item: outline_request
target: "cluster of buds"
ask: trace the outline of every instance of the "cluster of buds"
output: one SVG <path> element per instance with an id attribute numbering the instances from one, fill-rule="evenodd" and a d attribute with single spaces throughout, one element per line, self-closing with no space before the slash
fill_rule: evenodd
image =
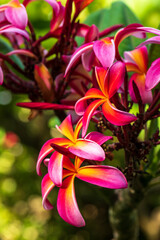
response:
<path id="1" fill-rule="evenodd" d="M 115 25 L 100 32 L 96 25 L 89 26 L 78 22 L 78 17 L 81 11 L 94 0 L 67 0 L 65 7 L 55 0 L 44 0 L 52 7 L 53 13 L 49 31 L 44 36 L 37 38 L 34 28 L 28 18 L 26 8 L 33 0 L 24 0 L 22 5 L 18 0 L 13 0 L 7 4 L 0 6 L 0 34 L 10 42 L 13 50 L 5 54 L 0 53 L 0 84 L 14 93 L 26 93 L 31 101 L 17 104 L 18 106 L 33 109 L 37 113 L 42 110 L 53 109 L 62 122 L 57 129 L 67 138 L 54 138 L 47 141 L 43 146 L 40 152 L 37 163 L 37 174 L 41 175 L 40 166 L 42 161 L 47 168 L 47 172 L 42 181 L 42 191 L 43 205 L 45 209 L 51 209 L 52 205 L 47 198 L 49 193 L 56 185 L 59 189 L 57 207 L 60 216 L 67 222 L 78 227 L 84 226 L 85 222 L 78 208 L 75 196 L 74 183 L 75 177 L 87 182 L 103 187 L 115 189 L 128 187 L 126 178 L 130 181 L 130 176 L 139 171 L 138 167 L 146 157 L 152 147 L 158 145 L 160 136 L 158 131 L 149 139 L 145 139 L 142 143 L 138 138 L 141 130 L 145 128 L 147 122 L 160 116 L 159 105 L 160 90 L 156 89 L 160 80 L 160 58 L 156 59 L 148 69 L 148 51 L 146 45 L 153 43 L 160 44 L 160 30 L 144 27 L 140 24 L 132 24 L 125 27 L 121 25 Z M 125 176 L 119 169 L 97 163 L 105 160 L 105 157 L 113 158 L 112 152 L 124 148 L 126 164 Z M 146 38 L 146 33 L 151 33 L 157 35 L 144 41 L 132 51 L 125 51 L 122 57 L 119 52 L 119 44 L 130 35 L 142 39 Z M 42 47 L 42 42 L 50 38 L 56 39 L 53 46 L 47 50 Z M 9 57 L 14 54 L 19 55 L 23 68 Z M 91 120 L 95 126 L 96 131 L 87 134 Z M 85 40 L 79 48 L 76 40 L 77 35 Z M 139 111 L 135 116 L 132 108 L 137 103 Z M 112 140 L 114 135 L 117 141 L 107 145 L 105 141 Z M 112 136 L 105 135 L 106 130 L 110 131 Z M 114 36 L 107 36 L 117 30 Z M 72 14 L 73 4 L 76 6 Z M 51 158 L 46 157 L 52 152 Z M 76 125 L 74 131 L 72 125 Z"/>

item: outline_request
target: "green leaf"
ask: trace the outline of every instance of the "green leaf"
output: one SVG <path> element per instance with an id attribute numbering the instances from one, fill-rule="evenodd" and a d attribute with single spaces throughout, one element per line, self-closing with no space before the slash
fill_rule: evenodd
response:
<path id="1" fill-rule="evenodd" d="M 149 68 L 151 66 L 152 62 L 156 60 L 156 59 L 160 57 L 160 44 L 151 44 L 150 48 L 149 49 Z M 160 24 L 158 27 L 159 31 L 160 29 Z"/>
<path id="2" fill-rule="evenodd" d="M 5 39 L 0 38 L 0 52 L 4 54 L 8 53 L 9 52 L 14 50 L 9 43 L 6 42 L 8 41 L 3 40 Z M 9 57 L 22 69 L 24 69 L 24 66 L 22 62 L 19 57 L 15 56 L 17 55 L 13 55 Z"/>
<path id="3" fill-rule="evenodd" d="M 122 2 L 115 2 L 112 4 L 110 9 L 102 9 L 95 12 L 89 15 L 85 22 L 87 24 L 90 26 L 93 24 L 95 24 L 99 29 L 101 31 L 107 28 L 116 24 L 122 24 L 125 26 L 126 26 L 133 23 L 140 23 L 139 19 L 135 16 L 133 12 Z M 129 37 L 123 41 L 122 42 L 119 47 L 120 54 L 123 56 L 123 52 L 132 50 L 143 41 L 135 37 L 131 36 L 132 37 Z"/>

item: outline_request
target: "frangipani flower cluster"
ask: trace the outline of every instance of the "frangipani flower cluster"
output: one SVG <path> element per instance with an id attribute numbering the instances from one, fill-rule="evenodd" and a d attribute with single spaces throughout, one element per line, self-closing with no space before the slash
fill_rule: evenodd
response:
<path id="1" fill-rule="evenodd" d="M 160 80 L 160 56 L 149 65 L 149 55 L 146 44 L 160 44 L 160 30 L 142 26 L 141 24 L 134 23 L 127 26 L 115 25 L 100 31 L 96 25 L 89 26 L 79 23 L 78 17 L 82 10 L 94 0 L 67 0 L 64 7 L 60 1 L 52 0 L 43 0 L 51 6 L 52 14 L 49 31 L 39 38 L 27 15 L 27 7 L 34 0 L 24 0 L 22 4 L 17 0 L 13 0 L 7 4 L 0 6 L 0 34 L 7 39 L 13 50 L 4 54 L 0 52 L 0 85 L 14 93 L 27 94 L 31 101 L 19 103 L 16 105 L 31 109 L 30 119 L 34 118 L 43 110 L 52 109 L 62 123 L 55 128 L 65 137 L 49 139 L 41 148 L 37 162 L 37 174 L 42 176 L 41 167 L 42 161 L 47 168 L 45 175 L 42 180 L 42 201 L 45 209 L 52 209 L 52 205 L 47 196 L 54 187 L 59 187 L 57 203 L 57 208 L 60 216 L 68 223 L 78 227 L 84 226 L 85 222 L 79 210 L 75 196 L 74 183 L 75 177 L 86 182 L 102 187 L 115 189 L 128 187 L 127 180 L 131 181 L 138 172 L 142 171 L 147 155 L 153 147 L 159 144 L 159 131 L 155 132 L 149 139 L 140 140 L 138 136 L 148 122 L 160 116 L 159 105 L 160 92 L 157 88 Z M 105 165 L 105 158 L 113 155 L 112 151 L 120 149 L 124 150 L 126 169 L 123 173 L 117 168 Z M 140 38 L 142 43 L 130 51 L 124 50 L 121 57 L 119 49 L 121 42 L 130 36 Z M 53 45 L 48 49 L 44 49 L 43 42 L 54 37 Z M 157 35 L 147 40 L 143 41 L 147 32 Z M 76 37 L 80 37 L 84 40 L 82 45 L 78 46 Z M 11 59 L 11 55 L 17 55 L 21 64 Z M 137 103 L 140 111 L 136 113 L 132 108 Z M 96 131 L 87 133 L 90 129 L 91 121 Z M 107 143 L 108 140 L 114 140 L 111 144 Z"/>
<path id="2" fill-rule="evenodd" d="M 80 120 L 77 124 L 74 132 L 71 123 L 71 117 L 69 114 L 68 116 L 57 129 L 69 139 L 61 138 L 55 138 L 48 141 L 44 144 L 40 152 L 39 157 L 37 163 L 37 172 L 40 176 L 40 164 L 45 157 L 50 153 L 54 151 L 49 159 L 44 160 L 46 165 L 48 166 L 48 173 L 44 177 L 42 181 L 42 189 L 43 205 L 45 209 L 51 209 L 52 207 L 51 203 L 48 201 L 47 197 L 50 191 L 56 186 L 60 188 L 59 190 L 57 202 L 57 209 L 61 217 L 67 222 L 77 227 L 81 227 L 85 225 L 84 220 L 79 210 L 76 199 L 75 194 L 74 185 L 74 181 L 75 177 L 76 177 L 82 180 L 98 186 L 114 189 L 121 188 L 126 188 L 128 184 L 125 177 L 121 171 L 116 168 L 108 166 L 102 165 L 91 165 L 80 167 L 86 159 L 99 161 L 103 161 L 105 159 L 105 155 L 104 150 L 99 146 L 108 140 L 113 138 L 104 135 L 98 132 L 92 132 L 82 139 L 78 137 L 80 131 L 82 127 L 82 121 Z M 70 158 L 75 159 L 73 164 Z"/>

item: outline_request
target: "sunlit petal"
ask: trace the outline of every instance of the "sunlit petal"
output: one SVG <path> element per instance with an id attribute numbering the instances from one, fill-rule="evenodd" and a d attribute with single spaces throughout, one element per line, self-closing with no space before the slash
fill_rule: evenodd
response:
<path id="1" fill-rule="evenodd" d="M 75 105 L 75 110 L 78 115 L 83 115 L 86 109 L 88 104 L 87 105 L 87 100 L 90 99 L 98 98 L 105 99 L 105 97 L 103 93 L 99 90 L 95 88 L 91 88 L 91 89 L 87 91 L 87 92 L 83 98 L 79 99 Z"/>
<path id="2" fill-rule="evenodd" d="M 109 100 L 107 100 L 102 106 L 102 110 L 104 115 L 108 121 L 115 125 L 120 126 L 126 125 L 136 120 L 138 118 L 132 114 L 117 109 L 111 104 Z"/>
<path id="3" fill-rule="evenodd" d="M 148 52 L 146 46 L 143 46 L 143 47 L 136 49 L 132 51 L 128 51 L 124 52 L 124 56 L 126 61 L 128 62 L 132 62 L 132 63 L 136 64 L 141 72 L 142 73 L 146 73 L 148 65 Z"/>
<path id="4" fill-rule="evenodd" d="M 75 194 L 74 184 L 74 180 L 75 176 L 74 175 L 66 178 L 63 182 L 63 184 L 59 191 L 58 195 L 57 204 L 57 208 L 58 212 L 62 219 L 68 223 L 77 227 L 81 227 L 85 225 L 85 222 L 79 210 L 76 199 Z"/>
<path id="5" fill-rule="evenodd" d="M 96 100 L 91 103 L 87 108 L 83 116 L 83 120 L 81 121 L 83 121 L 82 136 L 83 137 L 85 136 L 89 125 L 89 123 L 93 115 L 98 107 L 106 101 L 106 99 L 102 100 Z"/>
<path id="6" fill-rule="evenodd" d="M 116 189 L 123 188 L 127 188 L 128 184 L 126 179 L 122 172 L 116 168 L 108 166 L 98 165 L 89 165 L 91 166 L 86 166 L 79 169 L 77 174 L 76 177 L 82 180 L 90 183 L 96 185 L 107 188 Z"/>
<path id="7" fill-rule="evenodd" d="M 69 139 L 74 142 L 74 134 L 73 130 L 72 123 L 71 115 L 68 115 L 63 121 L 60 126 L 56 126 L 57 129 L 65 136 Z"/>
<path id="8" fill-rule="evenodd" d="M 75 144 L 69 147 L 69 151 L 79 157 L 86 159 L 99 161 L 103 161 L 105 158 L 105 153 L 103 149 L 102 149 L 100 145 L 93 141 L 86 139 L 78 139 Z"/>
<path id="9" fill-rule="evenodd" d="M 55 139 L 51 139 L 46 142 L 42 147 L 39 154 L 36 167 L 37 173 L 39 175 L 41 175 L 40 167 L 41 163 L 45 157 L 53 151 L 54 151 L 53 147 L 50 145 L 53 143 L 61 145 L 67 145 L 71 142 L 67 139 L 61 138 L 53 138 Z"/>
<path id="10" fill-rule="evenodd" d="M 90 132 L 90 133 L 86 135 L 85 139 L 88 139 L 93 141 L 100 145 L 101 145 L 106 142 L 106 141 L 111 140 L 114 138 L 110 136 L 106 136 L 101 133 L 97 132 Z"/>
<path id="11" fill-rule="evenodd" d="M 47 197 L 50 192 L 54 187 L 55 185 L 51 180 L 49 176 L 49 174 L 47 174 L 43 177 L 41 185 L 42 197 L 42 201 L 43 207 L 47 210 L 49 210 L 53 208 L 53 206 L 49 201 L 47 198 Z"/>
<path id="12" fill-rule="evenodd" d="M 98 84 L 101 90 L 105 96 L 108 96 L 108 82 L 106 78 L 107 76 L 107 70 L 101 67 L 95 67 L 95 73 Z"/>
<path id="13" fill-rule="evenodd" d="M 8 5 L 8 6 L 5 11 L 5 15 L 8 21 L 14 26 L 18 28 L 25 29 L 26 25 L 27 27 L 28 18 L 26 10 L 23 4 L 20 4 L 18 0 L 12 0 Z"/>
<path id="14" fill-rule="evenodd" d="M 48 172 L 49 176 L 54 184 L 57 186 L 61 186 L 62 184 L 62 178 L 63 164 L 63 160 L 64 156 L 58 152 L 56 151 L 51 155 L 50 160 L 48 166 Z"/>
<path id="15" fill-rule="evenodd" d="M 93 46 L 93 50 L 94 50 L 96 56 L 104 68 L 106 68 L 106 69 L 112 65 L 114 61 L 115 57 L 115 49 L 114 42 L 113 40 L 109 38 L 104 38 L 106 39 L 99 40 L 94 42 Z"/>

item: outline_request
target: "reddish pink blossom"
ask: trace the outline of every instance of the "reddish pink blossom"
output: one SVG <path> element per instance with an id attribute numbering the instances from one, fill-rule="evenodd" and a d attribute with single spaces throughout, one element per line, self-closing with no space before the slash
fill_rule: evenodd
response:
<path id="1" fill-rule="evenodd" d="M 74 166 L 68 157 L 65 156 L 63 168 L 64 166 L 63 174 L 62 179 L 63 177 L 63 182 L 59 189 L 57 203 L 57 208 L 58 212 L 62 219 L 68 223 L 77 227 L 81 227 L 85 225 L 85 222 L 79 210 L 75 195 L 74 182 L 75 177 L 76 177 L 86 182 L 102 187 L 114 189 L 122 188 L 126 188 L 128 185 L 125 176 L 116 168 L 108 166 L 101 165 L 97 165 L 81 166 L 83 163 L 83 159 L 76 157 L 75 159 Z M 51 204 L 47 198 L 50 191 L 57 185 L 54 183 L 55 177 L 54 175 L 56 171 L 52 169 L 57 167 L 51 164 L 50 165 L 51 158 L 48 164 L 48 174 L 45 175 L 42 181 L 41 187 L 42 191 L 43 205 L 45 209 L 49 210 L 53 208 L 52 204 Z"/>
<path id="2" fill-rule="evenodd" d="M 103 69 L 105 68 L 100 68 L 96 67 L 95 69 L 97 81 L 100 89 L 92 88 L 88 90 L 84 97 L 79 100 L 78 101 L 75 106 L 75 110 L 79 115 L 83 115 L 83 121 L 82 119 L 83 125 L 82 136 L 84 136 L 87 130 L 90 120 L 95 112 L 96 109 L 101 105 L 102 105 L 102 111 L 107 120 L 113 124 L 120 126 L 128 124 L 136 120 L 138 118 L 137 117 L 127 112 L 121 111 L 114 107 L 110 101 L 110 99 L 117 91 L 123 82 L 124 80 L 125 68 L 125 64 L 121 62 L 117 62 L 111 66 L 112 67 L 107 70 Z M 97 99 L 93 101 L 87 106 L 87 100 L 89 100 L 90 99 Z"/>
<path id="3" fill-rule="evenodd" d="M 54 138 L 49 140 L 43 145 L 38 157 L 37 166 L 37 171 L 38 175 L 41 175 L 40 167 L 41 163 L 46 156 L 51 153 L 53 152 L 52 156 L 51 155 L 50 165 L 51 163 L 55 165 L 56 165 L 55 171 L 62 174 L 60 174 L 58 178 L 56 173 L 53 175 L 57 178 L 53 181 L 58 185 L 62 185 L 62 175 L 63 161 L 65 157 L 65 155 L 72 157 L 75 155 L 80 157 L 83 158 L 91 160 L 102 161 L 105 159 L 105 154 L 103 150 L 100 145 L 107 141 L 108 140 L 113 138 L 109 136 L 104 136 L 103 134 L 95 132 L 93 132 L 82 138 L 79 138 L 80 131 L 82 127 L 82 120 L 80 119 L 76 126 L 74 132 L 71 121 L 71 117 L 72 116 L 68 115 L 58 128 L 58 126 L 56 126 L 57 130 L 61 132 L 66 138 Z M 54 152 L 55 150 L 58 152 Z"/>

